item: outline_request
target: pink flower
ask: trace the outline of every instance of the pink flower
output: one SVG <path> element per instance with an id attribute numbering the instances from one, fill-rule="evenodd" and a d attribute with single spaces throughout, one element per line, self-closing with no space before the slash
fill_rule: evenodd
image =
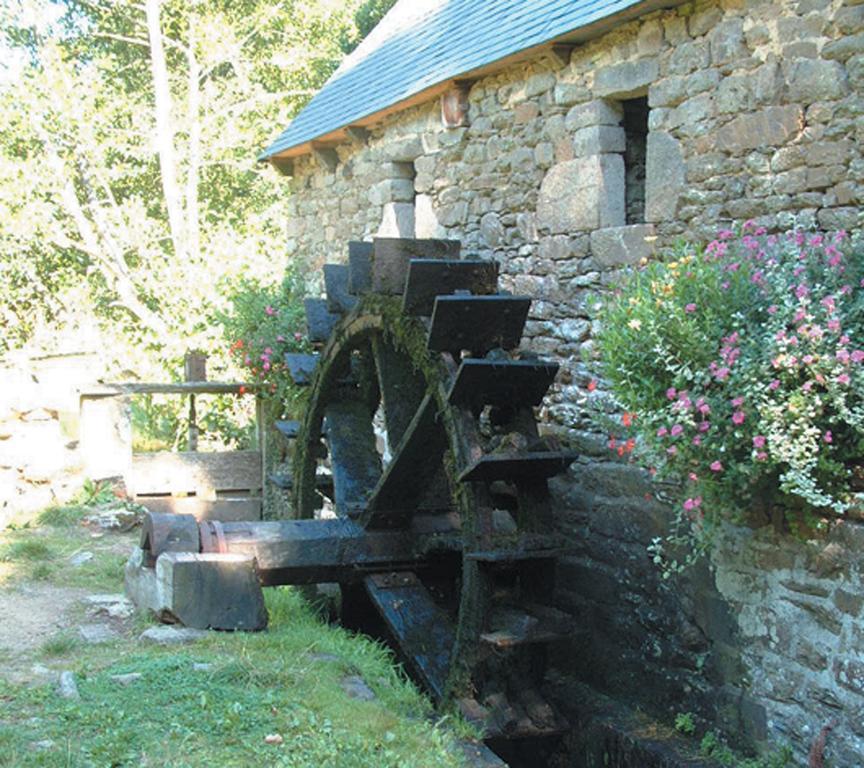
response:
<path id="1" fill-rule="evenodd" d="M 727 367 L 722 367 L 717 369 L 715 376 L 716 380 L 723 381 L 727 379 L 730 373 L 730 369 Z"/>
<path id="2" fill-rule="evenodd" d="M 835 312 L 836 308 L 835 300 L 833 296 L 826 296 L 820 301 L 821 305 L 825 307 L 829 314 Z"/>
<path id="3" fill-rule="evenodd" d="M 670 433 L 672 437 L 676 437 L 682 434 L 684 430 L 680 424 L 675 424 L 671 429 Z"/>
<path id="4" fill-rule="evenodd" d="M 264 354 L 268 355 L 272 355 L 273 351 L 272 348 L 268 347 L 267 346 L 264 350 Z"/>
<path id="5" fill-rule="evenodd" d="M 685 306 L 685 311 L 689 313 L 695 312 L 697 309 L 697 305 L 694 303 L 690 303 Z"/>
<path id="6" fill-rule="evenodd" d="M 835 318 L 833 318 L 827 321 L 826 326 L 830 332 L 834 333 L 838 333 L 841 329 L 840 321 Z"/>
<path id="7" fill-rule="evenodd" d="M 843 385 L 847 385 L 850 383 L 850 379 L 849 374 L 843 373 L 836 377 L 837 383 Z"/>
<path id="8" fill-rule="evenodd" d="M 778 310 L 777 306 L 776 305 L 772 305 L 767 308 L 768 315 L 775 315 Z"/>
<path id="9" fill-rule="evenodd" d="M 767 453 L 763 452 L 758 452 L 756 455 L 756 460 L 762 462 L 762 461 L 766 461 L 768 457 Z"/>
<path id="10" fill-rule="evenodd" d="M 797 286 L 795 290 L 795 294 L 798 299 L 806 298 L 809 293 L 809 289 L 806 285 L 802 283 Z"/>
<path id="11" fill-rule="evenodd" d="M 280 335 L 278 335 L 277 338 L 277 342 L 284 342 L 285 340 L 284 336 Z"/>
<path id="12" fill-rule="evenodd" d="M 661 438 L 665 436 L 669 433 L 668 429 L 664 426 L 657 430 L 656 435 L 657 437 L 661 437 Z"/>
<path id="13" fill-rule="evenodd" d="M 732 422 L 737 425 L 740 425 L 744 423 L 746 417 L 744 412 L 739 410 L 734 412 L 732 416 Z"/>
<path id="14" fill-rule="evenodd" d="M 713 472 L 719 472 L 723 471 L 723 465 L 719 460 L 715 460 L 715 461 L 711 463 L 709 468 Z"/>
<path id="15" fill-rule="evenodd" d="M 851 362 L 858 364 L 864 362 L 864 351 L 860 350 L 854 350 L 851 355 Z"/>
<path id="16" fill-rule="evenodd" d="M 690 472 L 688 475 L 688 479 L 692 482 L 698 482 L 698 477 L 695 472 Z"/>
<path id="17" fill-rule="evenodd" d="M 271 306 L 269 305 L 267 306 L 266 306 L 264 311 L 266 315 L 271 316 L 273 316 L 277 314 L 276 310 Z"/>
<path id="18" fill-rule="evenodd" d="M 753 437 L 753 444 L 755 448 L 762 448 L 766 445 L 766 440 L 765 436 L 758 435 Z"/>
<path id="19" fill-rule="evenodd" d="M 669 387 L 671 388 L 667 389 L 666 394 L 667 399 L 672 400 L 676 399 L 677 395 L 677 390 L 673 387 Z"/>
<path id="20" fill-rule="evenodd" d="M 824 442 L 829 444 L 833 442 L 833 436 L 832 432 L 829 430 L 824 433 L 823 438 Z"/>
<path id="21" fill-rule="evenodd" d="M 303 337 L 302 333 L 298 332 L 294 332 L 294 338 L 296 342 L 302 341 Z"/>
<path id="22" fill-rule="evenodd" d="M 710 429 L 711 425 L 709 421 L 704 421 L 699 424 L 698 428 L 699 432 L 706 432 Z"/>
<path id="23" fill-rule="evenodd" d="M 265 371 L 269 371 L 271 367 L 271 365 L 269 361 L 265 361 L 262 365 L 262 369 Z"/>
<path id="24" fill-rule="evenodd" d="M 702 501 L 702 497 L 695 497 L 686 499 L 683 505 L 685 510 L 689 512 L 694 510 L 701 506 Z"/>
<path id="25" fill-rule="evenodd" d="M 672 456 L 673 456 L 677 454 L 677 447 L 673 445 L 668 448 L 667 449 L 666 453 Z"/>
<path id="26" fill-rule="evenodd" d="M 698 435 L 697 435 L 692 438 L 692 445 L 696 446 L 700 446 L 702 441 L 700 436 Z"/>
<path id="27" fill-rule="evenodd" d="M 773 391 L 779 388 L 781 382 L 777 379 L 773 379 L 769 384 L 769 389 Z"/>
<path id="28" fill-rule="evenodd" d="M 732 398 L 731 405 L 735 408 L 739 408 L 744 402 L 744 398 L 742 397 L 737 397 L 733 399 Z"/>

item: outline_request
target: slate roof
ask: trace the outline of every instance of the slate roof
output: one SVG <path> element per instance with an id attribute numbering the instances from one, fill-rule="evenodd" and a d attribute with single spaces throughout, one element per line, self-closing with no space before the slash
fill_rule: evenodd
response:
<path id="1" fill-rule="evenodd" d="M 368 117 L 427 89 L 529 48 L 542 44 L 641 4 L 644 0 L 399 0 L 373 31 L 344 62 L 288 127 L 259 158 L 266 159 Z"/>

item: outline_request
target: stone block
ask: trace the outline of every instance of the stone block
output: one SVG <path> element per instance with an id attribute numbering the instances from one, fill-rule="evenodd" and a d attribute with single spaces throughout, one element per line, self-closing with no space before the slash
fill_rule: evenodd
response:
<path id="1" fill-rule="evenodd" d="M 623 226 L 625 222 L 624 160 L 619 154 L 601 154 L 567 161 L 554 165 L 548 172 L 542 182 L 537 206 L 537 226 L 554 234 L 616 226 Z"/>
<path id="2" fill-rule="evenodd" d="M 672 75 L 686 75 L 692 72 L 708 68 L 710 61 L 710 48 L 706 41 L 683 43 L 674 49 L 668 61 L 668 72 Z"/>
<path id="3" fill-rule="evenodd" d="M 423 143 L 420 136 L 406 136 L 386 144 L 382 148 L 382 154 L 385 160 L 392 162 L 411 162 L 420 156 L 424 154 L 424 150 Z"/>
<path id="4" fill-rule="evenodd" d="M 376 234 L 380 237 L 402 237 L 411 238 L 415 236 L 415 207 L 412 203 L 398 202 L 388 202 L 383 206 L 381 223 Z"/>
<path id="5" fill-rule="evenodd" d="M 590 126 L 577 130 L 572 139 L 574 156 L 579 157 L 614 152 L 624 152 L 626 144 L 624 128 L 616 125 L 599 125 L 597 126 Z"/>
<path id="6" fill-rule="evenodd" d="M 136 547 L 126 565 L 125 579 L 126 593 L 139 609 L 149 610 L 161 618 L 179 622 L 189 628 L 256 631 L 267 627 L 267 615 L 254 558 L 248 555 L 230 554 L 201 554 L 189 552 L 166 552 L 159 556 L 154 567 L 146 567 L 142 550 Z"/>
<path id="7" fill-rule="evenodd" d="M 844 61 L 855 55 L 864 54 L 864 33 L 844 37 L 826 44 L 822 51 L 823 58 L 831 60 Z"/>
<path id="8" fill-rule="evenodd" d="M 566 131 L 574 132 L 585 127 L 592 126 L 607 125 L 616 126 L 620 124 L 623 118 L 623 109 L 618 103 L 601 99 L 596 99 L 589 102 L 575 106 L 568 112 L 565 121 Z"/>
<path id="9" fill-rule="evenodd" d="M 654 58 L 623 62 L 599 69 L 595 74 L 594 87 L 594 95 L 604 97 L 613 97 L 621 99 L 630 98 L 645 93 L 649 85 L 659 78 L 659 64 Z"/>
<path id="10" fill-rule="evenodd" d="M 684 187 L 686 171 L 679 142 L 670 134 L 661 132 L 650 132 L 647 139 L 645 217 L 647 222 L 660 222 L 674 219 L 677 211 L 680 194 Z"/>
<path id="11" fill-rule="evenodd" d="M 722 65 L 738 59 L 744 59 L 749 53 L 744 41 L 743 28 L 743 19 L 736 18 L 727 20 L 715 26 L 708 36 L 710 42 L 711 60 L 714 65 Z"/>
<path id="12" fill-rule="evenodd" d="M 638 224 L 634 225 L 595 230 L 591 234 L 591 250 L 594 261 L 598 266 L 607 268 L 625 265 L 637 265 L 641 259 L 650 257 L 654 249 L 655 234 L 653 224 Z"/>
<path id="13" fill-rule="evenodd" d="M 803 109 L 797 105 L 787 105 L 785 106 L 770 106 L 753 113 L 741 115 L 730 121 L 717 132 L 716 140 L 717 148 L 733 152 L 773 146 L 781 146 L 794 137 L 803 129 Z"/>
<path id="14" fill-rule="evenodd" d="M 721 8 L 714 6 L 703 9 L 693 14 L 687 21 L 687 26 L 689 33 L 692 37 L 699 37 L 705 34 L 714 28 L 723 18 L 723 12 Z"/>
<path id="15" fill-rule="evenodd" d="M 431 196 L 418 194 L 415 199 L 415 236 L 418 238 L 441 238 L 443 231 L 439 224 L 435 210 L 433 200 Z"/>
<path id="16" fill-rule="evenodd" d="M 584 85 L 577 83 L 558 83 L 555 87 L 553 95 L 555 103 L 560 106 L 568 106 L 582 102 L 590 98 L 590 93 Z"/>
<path id="17" fill-rule="evenodd" d="M 848 79 L 845 70 L 841 64 L 835 61 L 799 59 L 784 63 L 783 69 L 787 84 L 789 101 L 806 104 L 843 98 L 849 91 Z"/>

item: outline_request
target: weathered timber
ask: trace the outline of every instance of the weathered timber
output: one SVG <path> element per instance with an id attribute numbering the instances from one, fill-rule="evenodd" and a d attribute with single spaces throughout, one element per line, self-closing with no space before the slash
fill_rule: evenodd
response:
<path id="1" fill-rule="evenodd" d="M 349 275 L 348 289 L 351 294 L 357 296 L 368 292 L 371 288 L 372 281 L 371 274 L 371 269 L 373 246 L 372 242 L 352 241 L 348 244 Z"/>
<path id="2" fill-rule="evenodd" d="M 364 508 L 366 500 L 381 476 L 381 461 L 377 450 L 372 418 L 367 405 L 359 400 L 342 400 L 329 404 L 325 411 L 324 427 L 331 457 L 335 504 L 338 515 L 355 515 Z"/>
<path id="3" fill-rule="evenodd" d="M 578 458 L 578 454 L 570 452 L 548 451 L 488 454 L 482 457 L 465 469 L 459 476 L 459 481 L 479 481 L 490 482 L 496 480 L 509 480 L 513 481 L 545 479 L 556 475 L 564 471 Z"/>
<path id="4" fill-rule="evenodd" d="M 136 394 L 242 394 L 246 392 L 254 392 L 260 387 L 256 383 L 232 383 L 208 381 L 190 381 L 173 383 L 143 383 L 139 382 L 123 383 L 110 383 L 90 385 L 79 393 L 82 399 L 107 397 L 113 395 Z"/>
<path id="5" fill-rule="evenodd" d="M 370 527 L 393 527 L 406 524 L 429 485 L 441 462 L 447 442 L 443 426 L 437 421 L 437 403 L 431 395 L 427 395 L 423 400 L 399 444 L 393 450 L 393 458 L 386 468 L 368 501 L 365 520 Z"/>
<path id="6" fill-rule="evenodd" d="M 416 534 L 405 531 L 366 531 L 354 522 L 344 518 L 315 520 L 295 520 L 225 523 L 218 526 L 224 553 L 247 555 L 255 558 L 261 583 L 265 585 L 335 582 L 356 582 L 372 571 L 412 569 L 434 562 L 435 554 L 457 552 L 461 547 L 461 537 L 438 534 Z M 201 530 L 194 520 L 180 516 L 161 516 L 183 518 L 175 521 L 161 521 L 157 528 L 175 530 L 180 526 L 185 535 L 181 538 L 142 536 L 142 550 L 153 560 L 164 551 L 181 551 L 200 552 L 204 544 Z M 187 519 L 195 527 L 194 536 L 188 526 Z"/>
<path id="7" fill-rule="evenodd" d="M 286 353 L 285 360 L 290 377 L 296 386 L 310 386 L 318 363 L 318 355 L 314 354 Z"/>
<path id="8" fill-rule="evenodd" d="M 556 363 L 521 360 L 490 360 L 469 358 L 462 361 L 448 396 L 449 402 L 476 408 L 488 405 L 510 408 L 539 405 L 554 380 L 559 367 Z"/>
<path id="9" fill-rule="evenodd" d="M 136 497 L 135 501 L 150 511 L 163 514 L 178 514 L 191 516 L 198 520 L 218 520 L 222 521 L 261 520 L 262 502 L 260 498 L 224 498 L 211 500 L 194 497 L 148 497 Z"/>
<path id="10" fill-rule="evenodd" d="M 372 342 L 372 346 L 388 438 L 392 449 L 401 439 L 423 399 L 425 391 L 425 383 L 421 374 L 413 365 L 410 359 L 399 353 L 377 336 Z"/>
<path id="11" fill-rule="evenodd" d="M 166 552 L 198 552 L 200 548 L 200 535 L 198 523 L 193 516 L 151 512 L 146 515 L 142 525 L 140 547 L 147 559 L 144 565 L 152 566 L 157 556 Z"/>
<path id="12" fill-rule="evenodd" d="M 207 499 L 215 499 L 218 493 L 260 490 L 262 479 L 261 453 L 257 451 L 228 451 L 211 453 L 191 452 L 160 452 L 145 454 L 134 454 L 126 487 L 132 496 L 143 496 L 161 494 L 192 494 Z"/>
<path id="13" fill-rule="evenodd" d="M 326 299 L 305 298 L 304 303 L 308 336 L 311 343 L 322 344 L 328 340 L 335 326 L 339 320 L 339 315 L 329 312 Z"/>
<path id="14" fill-rule="evenodd" d="M 415 672 L 435 698 L 440 701 L 444 696 L 451 651 L 455 638 L 455 630 L 449 617 L 435 602 L 431 595 L 414 573 L 403 572 L 396 574 L 380 574 L 367 577 L 365 583 L 367 591 L 386 622 Z"/>
<path id="15" fill-rule="evenodd" d="M 507 296 L 439 296 L 435 302 L 427 344 L 430 350 L 456 352 L 467 350 L 478 355 L 484 355 L 490 350 L 497 348 L 508 350 L 516 348 L 520 343 L 531 302 L 531 298 Z"/>
<path id="16" fill-rule="evenodd" d="M 481 260 L 412 259 L 409 263 L 403 303 L 403 309 L 407 314 L 428 316 L 432 313 L 436 297 L 462 291 L 468 292 L 474 295 L 490 295 L 496 293 L 499 268 L 497 262 Z"/>
<path id="17" fill-rule="evenodd" d="M 316 474 L 316 487 L 318 491 L 331 498 L 333 495 L 333 479 L 331 474 Z M 283 490 L 291 490 L 294 486 L 292 475 L 288 473 L 271 473 L 268 477 L 271 482 L 279 488 Z"/>
<path id="18" fill-rule="evenodd" d="M 350 270 L 347 265 L 325 264 L 323 268 L 327 307 L 330 313 L 343 314 L 353 309 L 359 300 L 349 292 L 349 274 Z"/>
<path id="19" fill-rule="evenodd" d="M 448 240 L 388 238 L 376 238 L 373 242 L 374 248 L 372 262 L 372 290 L 377 293 L 399 295 L 404 292 L 410 259 L 458 259 L 460 247 L 459 241 Z"/>
<path id="20" fill-rule="evenodd" d="M 521 645 L 546 643 L 562 639 L 572 631 L 572 618 L 558 611 L 556 616 L 550 613 L 535 615 L 530 612 L 514 608 L 499 608 L 492 613 L 487 630 L 480 635 L 483 643 L 498 649 L 512 648 Z"/>

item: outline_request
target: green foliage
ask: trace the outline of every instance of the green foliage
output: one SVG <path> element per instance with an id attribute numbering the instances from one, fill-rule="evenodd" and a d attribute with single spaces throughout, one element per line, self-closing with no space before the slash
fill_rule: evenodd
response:
<path id="1" fill-rule="evenodd" d="M 35 1 L 0 8 L 0 40 L 14 76 L 0 78 L 0 353 L 28 341 L 49 348 L 62 344 L 55 330 L 59 325 L 91 341 L 96 337 L 120 373 L 164 380 L 164 372 L 175 375 L 187 347 L 212 352 L 217 369 L 232 373 L 227 355 L 219 355 L 219 331 L 208 322 L 214 311 L 227 309 L 227 296 L 248 278 L 267 284 L 278 282 L 286 263 L 282 201 L 287 192 L 285 180 L 254 157 L 290 120 L 332 72 L 342 58 L 341 42 L 357 35 L 353 16 L 361 0 L 289 0 L 276 4 L 261 0 L 141 3 L 137 4 Z M 146 8 L 156 9 L 166 61 L 164 72 L 152 58 Z M 157 99 L 171 119 L 165 127 L 158 120 Z"/>
<path id="2" fill-rule="evenodd" d="M 342 48 L 345 53 L 351 53 L 359 44 L 374 28 L 395 4 L 396 0 L 365 0 L 354 14 L 354 20 L 356 27 L 356 33 L 343 39 Z"/>
<path id="3" fill-rule="evenodd" d="M 0 548 L 0 562 L 40 561 L 50 559 L 55 555 L 47 543 L 38 538 L 34 538 L 32 534 L 25 534 L 23 537 L 9 543 Z"/>
<path id="4" fill-rule="evenodd" d="M 39 525 L 60 528 L 76 525 L 81 522 L 84 516 L 88 511 L 86 506 L 75 504 L 53 506 L 45 509 L 37 515 L 37 521 Z"/>
<path id="5" fill-rule="evenodd" d="M 696 728 L 694 716 L 690 711 L 685 713 L 678 713 L 675 718 L 675 729 L 676 731 L 685 735 L 691 735 L 695 733 Z"/>
<path id="6" fill-rule="evenodd" d="M 739 758 L 716 732 L 707 732 L 700 741 L 700 752 L 702 756 L 710 759 L 721 765 L 733 768 L 786 768 L 793 765 L 793 754 L 791 748 L 787 746 L 774 750 L 770 753 L 757 758 Z"/>
<path id="7" fill-rule="evenodd" d="M 0 764 L 16 767 L 81 765 L 288 766 L 295 768 L 342 765 L 360 768 L 454 768 L 461 764 L 448 733 L 429 722 L 430 706 L 394 665 L 391 653 L 377 643 L 321 623 L 293 589 L 271 589 L 266 596 L 272 624 L 265 634 L 218 633 L 190 648 L 145 648 L 121 652 L 100 649 L 103 661 L 82 660 L 76 670 L 81 701 L 57 698 L 50 685 L 35 687 L 0 684 L 0 723 L 9 730 L 0 730 Z M 339 684 L 346 675 L 361 675 L 378 697 L 370 702 L 348 699 Z M 138 672 L 142 679 L 126 686 L 116 684 L 111 675 Z M 29 744 L 49 738 L 58 747 L 35 752 Z M 63 657 L 75 649 L 59 642 L 54 649 Z M 280 735 L 282 743 L 266 743 L 267 735 Z"/>
<path id="8" fill-rule="evenodd" d="M 864 289 L 861 243 L 850 243 L 842 232 L 834 237 L 796 232 L 770 237 L 746 224 L 742 235 L 724 232 L 704 249 L 680 244 L 670 260 L 650 264 L 628 276 L 618 292 L 602 301 L 598 347 L 602 371 L 625 415 L 612 440 L 633 449 L 657 474 L 677 487 L 677 516 L 668 542 L 684 552 L 682 563 L 658 541 L 653 545 L 655 560 L 672 572 L 702 552 L 719 520 L 740 518 L 741 510 L 783 511 L 790 526 L 815 525 L 819 515 L 841 515 L 850 503 L 850 464 L 864 456 Z"/>
<path id="9" fill-rule="evenodd" d="M 110 503 L 116 500 L 111 484 L 107 482 L 93 481 L 88 478 L 84 480 L 81 488 L 72 499 L 72 504 L 89 507 L 102 505 Z"/>
<path id="10" fill-rule="evenodd" d="M 70 634 L 59 634 L 50 638 L 43 643 L 40 650 L 43 656 L 51 658 L 62 657 L 68 656 L 77 650 L 80 646 L 80 642 L 78 638 Z"/>
<path id="11" fill-rule="evenodd" d="M 246 374 L 245 378 L 254 384 L 256 392 L 278 404 L 282 413 L 295 414 L 302 401 L 302 390 L 293 385 L 284 362 L 286 352 L 310 352 L 305 333 L 305 316 L 303 302 L 307 287 L 300 268 L 288 270 L 280 286 L 265 285 L 249 279 L 230 297 L 230 310 L 218 315 L 231 354 L 238 365 Z"/>

